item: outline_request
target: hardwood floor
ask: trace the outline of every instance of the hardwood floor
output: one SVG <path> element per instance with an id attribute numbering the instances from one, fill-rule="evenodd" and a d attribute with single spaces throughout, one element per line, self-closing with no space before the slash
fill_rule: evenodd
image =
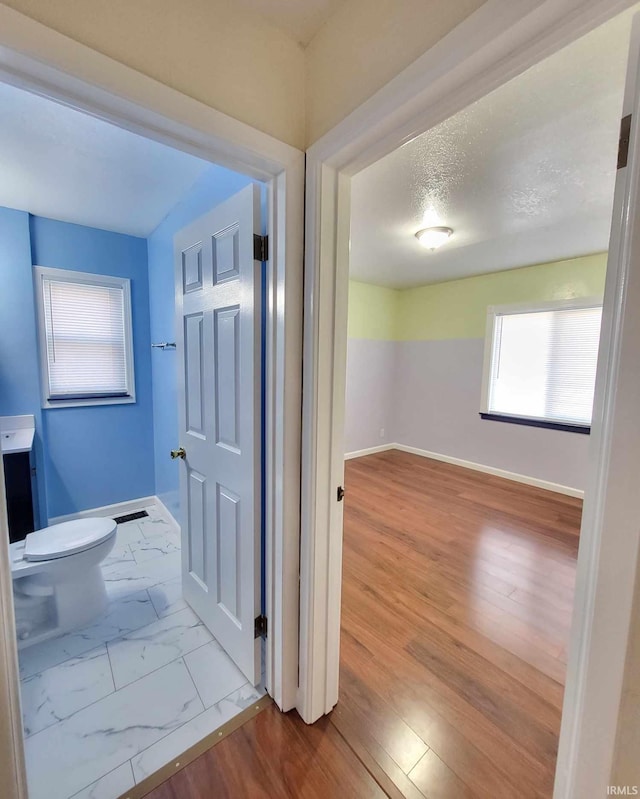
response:
<path id="1" fill-rule="evenodd" d="M 282 715 L 273 704 L 149 794 L 146 799 L 262 799 L 330 799 L 334 798 L 384 799 L 385 794 L 327 717 L 311 726 L 304 724 L 295 712 Z"/>
<path id="2" fill-rule="evenodd" d="M 356 750 L 364 750 L 404 796 L 434 799 L 551 797 L 552 792 L 573 592 L 581 507 L 578 500 L 393 450 L 347 462 L 343 577 L 341 695 L 332 720 Z"/>
<path id="3" fill-rule="evenodd" d="M 283 715 L 270 707 L 150 794 L 148 799 L 202 799 L 210 797 L 404 797 L 411 799 L 549 799 L 552 794 L 581 510 L 581 501 L 449 465 L 394 451 L 348 461 L 346 478 L 340 702 L 332 714 L 309 728 L 294 713 Z"/>

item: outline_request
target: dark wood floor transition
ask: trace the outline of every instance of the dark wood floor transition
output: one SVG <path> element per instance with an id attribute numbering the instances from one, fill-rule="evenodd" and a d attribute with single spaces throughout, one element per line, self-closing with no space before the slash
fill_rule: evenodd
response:
<path id="1" fill-rule="evenodd" d="M 203 799 L 207 797 L 406 797 L 410 799 L 548 799 L 552 795 L 582 502 L 578 500 L 400 452 L 387 452 L 347 462 L 340 702 L 330 717 L 309 728 L 293 714 L 281 715 L 271 707 L 152 793 L 152 799 Z"/>

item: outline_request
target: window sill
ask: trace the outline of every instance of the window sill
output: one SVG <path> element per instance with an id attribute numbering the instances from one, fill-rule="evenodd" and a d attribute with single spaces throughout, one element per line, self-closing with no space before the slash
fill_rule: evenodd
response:
<path id="1" fill-rule="evenodd" d="M 502 422 L 519 425 L 550 429 L 589 435 L 591 430 L 591 426 L 577 425 L 543 420 L 489 413 L 480 412 L 481 419 L 486 420 Z"/>
<path id="2" fill-rule="evenodd" d="M 42 408 L 46 410 L 53 409 L 75 407 L 108 406 L 112 405 L 131 404 L 136 402 L 135 395 L 123 397 L 107 397 L 83 398 L 59 400 L 55 400 L 43 399 Z"/>

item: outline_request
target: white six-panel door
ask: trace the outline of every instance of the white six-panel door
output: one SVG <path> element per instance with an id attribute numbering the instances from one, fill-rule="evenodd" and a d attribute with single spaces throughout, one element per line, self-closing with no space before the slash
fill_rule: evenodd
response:
<path id="1" fill-rule="evenodd" d="M 182 577 L 184 598 L 251 682 L 256 685 L 260 678 L 260 645 L 254 634 L 254 621 L 260 612 L 260 409 L 261 385 L 260 338 L 260 262 L 254 260 L 254 233 L 260 233 L 260 189 L 252 184 L 176 234 L 174 239 L 179 401 L 180 489 L 182 532 Z"/>

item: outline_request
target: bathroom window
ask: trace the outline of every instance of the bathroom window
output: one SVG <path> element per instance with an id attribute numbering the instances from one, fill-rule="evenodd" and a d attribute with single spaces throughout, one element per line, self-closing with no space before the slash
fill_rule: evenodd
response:
<path id="1" fill-rule="evenodd" d="M 130 286 L 128 279 L 35 266 L 35 280 L 39 321 L 39 336 L 44 408 L 85 405 L 97 405 L 135 402 Z"/>
<path id="2" fill-rule="evenodd" d="M 504 306 L 489 308 L 488 313 L 481 416 L 486 419 L 588 433 L 591 423 L 602 312 L 602 300 L 580 300 L 549 302 L 531 306 Z"/>

